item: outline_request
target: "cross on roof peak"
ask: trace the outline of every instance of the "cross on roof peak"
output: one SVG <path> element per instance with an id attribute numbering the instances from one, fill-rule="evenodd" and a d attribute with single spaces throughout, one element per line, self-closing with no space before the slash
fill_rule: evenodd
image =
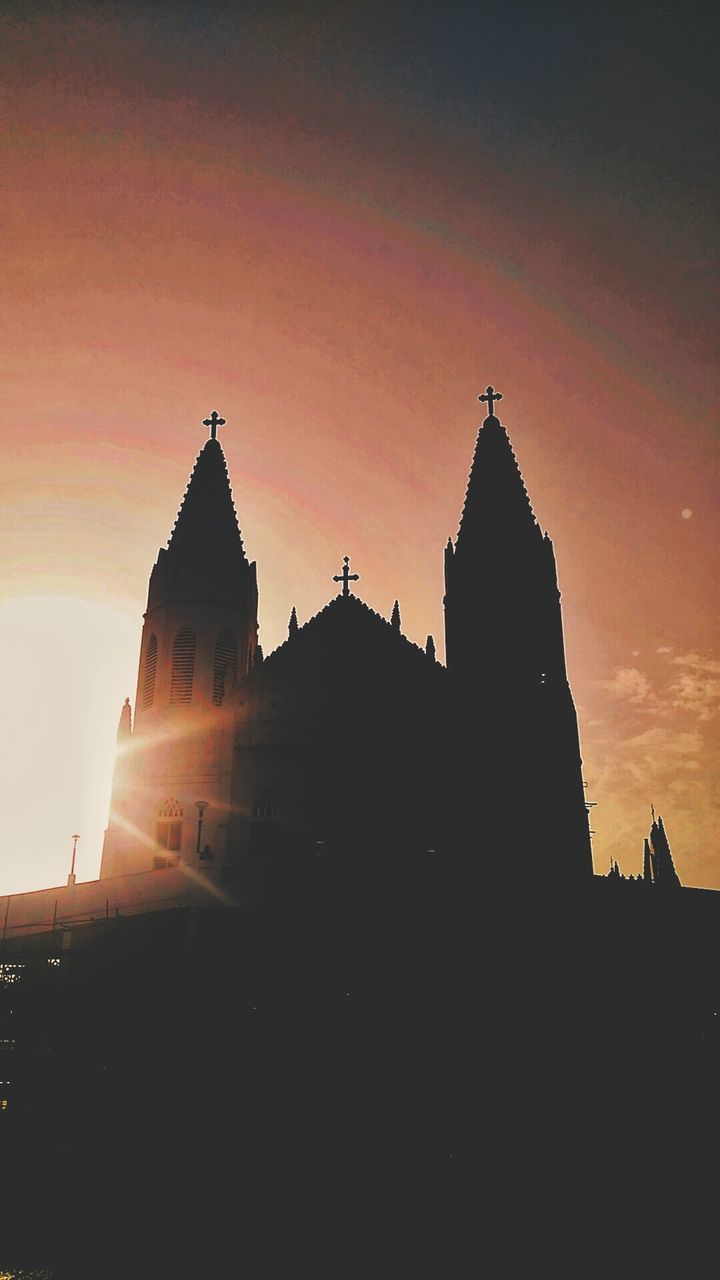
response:
<path id="1" fill-rule="evenodd" d="M 359 574 L 351 574 L 349 570 L 349 556 L 343 558 L 343 567 L 342 574 L 333 576 L 333 582 L 342 582 L 343 586 L 342 594 L 345 598 L 350 595 L 349 582 L 359 580 Z"/>
<path id="2" fill-rule="evenodd" d="M 203 425 L 211 428 L 211 439 L 214 440 L 217 438 L 216 433 L 218 425 L 219 426 L 225 425 L 226 420 L 218 415 L 217 411 L 213 411 L 209 418 L 203 419 Z"/>
<path id="3" fill-rule="evenodd" d="M 490 385 L 486 388 L 486 393 L 479 395 L 478 399 L 482 402 L 487 402 L 488 406 L 488 416 L 494 416 L 494 401 L 498 401 L 503 398 L 502 393 L 495 392 L 493 387 Z"/>

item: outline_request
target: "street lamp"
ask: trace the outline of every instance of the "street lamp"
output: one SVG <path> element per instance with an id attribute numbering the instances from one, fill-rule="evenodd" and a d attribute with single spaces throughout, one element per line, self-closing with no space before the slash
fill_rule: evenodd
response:
<path id="1" fill-rule="evenodd" d="M 207 807 L 209 807 L 209 802 L 201 800 L 194 802 L 199 814 L 198 821 L 197 844 L 197 856 L 200 857 L 202 828 L 204 813 Z"/>
<path id="2" fill-rule="evenodd" d="M 80 838 L 79 834 L 74 834 L 70 837 L 73 841 L 71 868 L 67 882 L 69 886 L 76 883 L 75 867 L 76 861 L 76 854 L 77 842 Z"/>

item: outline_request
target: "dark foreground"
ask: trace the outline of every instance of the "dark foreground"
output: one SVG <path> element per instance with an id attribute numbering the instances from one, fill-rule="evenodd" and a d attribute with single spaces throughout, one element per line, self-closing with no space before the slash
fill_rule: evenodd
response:
<path id="1" fill-rule="evenodd" d="M 572 902 L 485 893 L 429 862 L 409 876 L 342 875 L 324 867 L 310 884 L 280 878 L 262 908 L 170 912 L 87 925 L 64 951 L 49 935 L 14 943 L 4 958 L 17 978 L 4 985 L 3 1074 L 11 1102 L 2 1119 L 2 1267 L 48 1267 L 54 1277 L 305 1275 L 644 1274 L 660 1253 L 665 1274 L 710 1274 L 692 1259 L 704 1223 L 716 1219 L 720 1072 L 720 912 L 714 896 L 684 892 L 667 899 L 597 881 Z"/>

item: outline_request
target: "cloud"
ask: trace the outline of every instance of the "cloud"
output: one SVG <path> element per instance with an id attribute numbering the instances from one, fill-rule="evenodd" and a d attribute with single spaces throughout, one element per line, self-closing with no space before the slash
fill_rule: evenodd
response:
<path id="1" fill-rule="evenodd" d="M 582 723 L 588 795 L 599 804 L 594 813 L 596 867 L 612 852 L 626 872 L 635 874 L 642 868 L 642 840 L 647 828 L 651 801 L 665 819 L 681 879 L 688 883 L 717 883 L 717 872 L 713 863 L 720 838 L 720 811 L 715 800 L 720 730 L 720 661 L 713 650 L 678 652 L 672 645 L 661 645 L 649 654 L 647 669 L 629 665 L 614 669 L 608 679 L 594 685 L 602 701 L 592 704 L 593 717 Z"/>
<path id="2" fill-rule="evenodd" d="M 677 655 L 671 660 L 675 665 L 684 666 L 696 671 L 711 674 L 715 674 L 720 675 L 720 660 L 708 655 L 702 655 L 693 652 L 683 655 Z"/>
<path id="3" fill-rule="evenodd" d="M 614 698 L 636 705 L 646 702 L 652 695 L 650 680 L 637 668 L 627 668 L 623 667 L 616 670 L 612 680 L 604 682 L 603 686 Z"/>
<path id="4" fill-rule="evenodd" d="M 720 709 L 720 679 L 685 671 L 681 673 L 677 681 L 671 686 L 672 706 L 677 709 L 691 712 L 701 721 L 708 721 L 714 718 Z"/>
<path id="5" fill-rule="evenodd" d="M 646 752 L 650 754 L 662 751 L 663 756 L 685 756 L 700 752 L 702 748 L 702 738 L 698 729 L 668 734 L 664 726 L 654 726 L 642 732 L 626 738 L 619 743 L 620 749 L 629 749 L 635 752 Z"/>
<path id="6" fill-rule="evenodd" d="M 601 687 L 611 696 L 618 707 L 639 708 L 646 712 L 652 711 L 659 719 L 677 721 L 677 712 L 686 712 L 695 719 L 704 722 L 714 719 L 720 712 L 720 660 L 711 655 L 694 652 L 675 654 L 672 646 L 660 646 L 655 650 L 664 662 L 656 688 L 648 676 L 637 667 L 618 667 L 610 680 L 602 682 Z"/>
<path id="7" fill-rule="evenodd" d="M 720 710 L 720 660 L 711 655 L 691 652 L 686 654 L 676 655 L 669 660 L 671 667 L 680 668 L 671 683 L 666 694 L 670 707 L 677 711 L 686 711 L 702 722 L 713 720 Z"/>

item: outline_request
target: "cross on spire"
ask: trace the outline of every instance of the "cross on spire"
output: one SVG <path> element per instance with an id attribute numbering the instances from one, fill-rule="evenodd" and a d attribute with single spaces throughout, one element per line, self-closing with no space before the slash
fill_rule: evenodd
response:
<path id="1" fill-rule="evenodd" d="M 490 384 L 486 390 L 486 394 L 482 394 L 477 398 L 482 402 L 487 402 L 488 406 L 489 416 L 494 416 L 493 409 L 493 402 L 502 399 L 502 393 L 496 393 Z"/>
<path id="2" fill-rule="evenodd" d="M 349 567 L 349 556 L 343 557 L 343 568 L 342 575 L 333 575 L 333 582 L 343 582 L 343 589 L 342 594 L 346 597 L 350 595 L 349 582 L 359 580 L 359 574 L 350 574 Z"/>
<path id="3" fill-rule="evenodd" d="M 217 427 L 224 425 L 226 420 L 218 415 L 217 411 L 213 411 L 209 418 L 203 419 L 203 425 L 211 428 L 211 439 L 216 440 L 216 435 Z"/>

